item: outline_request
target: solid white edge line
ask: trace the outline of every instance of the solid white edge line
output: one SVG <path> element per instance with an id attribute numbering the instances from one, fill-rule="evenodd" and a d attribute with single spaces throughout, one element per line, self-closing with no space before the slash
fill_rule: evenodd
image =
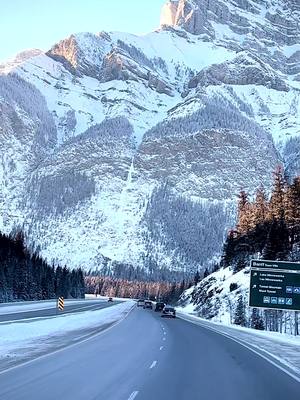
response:
<path id="1" fill-rule="evenodd" d="M 2 371 L 0 371 L 0 375 L 2 375 L 18 368 L 25 367 L 23 366 L 29 365 L 41 359 L 46 358 L 64 351 L 64 350 L 69 349 L 75 347 L 107 332 L 125 320 L 135 307 L 135 305 L 133 305 L 129 311 L 119 320 L 117 321 L 107 328 L 99 332 L 93 334 L 89 334 L 82 336 L 82 341 L 79 337 L 79 341 L 76 342 L 66 346 L 62 348 L 46 354 L 44 354 L 33 359 L 6 369 Z M 90 337 L 85 337 L 88 336 Z"/>
<path id="2" fill-rule="evenodd" d="M 136 391 L 132 392 L 132 393 L 128 399 L 129 400 L 134 400 L 138 394 L 140 392 L 137 391 Z"/>
<path id="3" fill-rule="evenodd" d="M 246 348 L 265 360 L 280 370 L 295 380 L 299 383 L 300 383 L 300 377 L 287 370 L 287 369 L 280 365 L 276 363 L 266 356 L 262 354 L 258 351 L 251 347 L 248 343 L 243 341 L 244 340 L 238 339 L 233 337 L 228 334 L 221 332 L 216 329 L 202 325 L 201 322 L 196 321 L 192 321 L 183 317 L 184 316 L 180 316 L 178 317 L 188 322 L 201 327 L 205 329 L 210 330 L 229 339 L 230 339 L 235 342 Z M 261 351 L 265 351 L 254 345 L 251 345 Z"/>
<path id="4" fill-rule="evenodd" d="M 149 368 L 149 369 L 153 369 L 157 364 L 157 361 L 155 361 L 157 360 L 153 361 L 150 367 Z"/>

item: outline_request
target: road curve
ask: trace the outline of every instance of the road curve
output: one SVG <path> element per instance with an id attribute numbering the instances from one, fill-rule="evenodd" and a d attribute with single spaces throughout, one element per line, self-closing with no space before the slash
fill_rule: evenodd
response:
<path id="1" fill-rule="evenodd" d="M 74 400 L 230 400 L 282 400 L 299 398 L 300 384 L 289 376 L 246 348 L 227 338 L 204 328 L 179 319 L 163 319 L 153 311 L 134 309 L 125 320 L 103 333 L 87 341 L 0 374 L 0 400 L 7 400 L 51 400 L 55 399 Z"/>

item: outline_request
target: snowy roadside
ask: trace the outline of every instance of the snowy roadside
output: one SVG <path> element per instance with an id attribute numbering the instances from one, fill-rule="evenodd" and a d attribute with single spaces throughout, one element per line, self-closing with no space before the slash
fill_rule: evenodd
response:
<path id="1" fill-rule="evenodd" d="M 216 322 L 212 322 L 190 314 L 180 308 L 177 308 L 177 315 L 181 318 L 208 328 L 221 333 L 247 345 L 248 347 L 259 350 L 259 353 L 272 361 L 278 362 L 292 372 L 294 372 L 300 379 L 300 354 L 299 350 L 300 346 L 300 337 L 296 337 L 288 335 L 284 335 L 276 332 L 258 331 L 253 329 L 236 326 L 229 326 Z"/>
<path id="2" fill-rule="evenodd" d="M 77 342 L 83 339 L 98 333 L 126 317 L 135 304 L 132 300 L 103 309 L 83 312 L 78 314 L 67 314 L 36 321 L 7 324 L 0 325 L 0 371 L 4 370 L 10 367 L 29 360 L 41 355 L 64 347 Z"/>

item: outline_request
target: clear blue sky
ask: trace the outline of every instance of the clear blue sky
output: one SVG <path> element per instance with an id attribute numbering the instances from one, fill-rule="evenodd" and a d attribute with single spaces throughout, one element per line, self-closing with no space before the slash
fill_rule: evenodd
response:
<path id="1" fill-rule="evenodd" d="M 91 32 L 98 32 L 104 30 L 111 31 L 115 30 L 136 33 L 146 33 L 158 27 L 161 7 L 167 0 L 0 0 L 0 36 L 1 40 L 0 53 L 0 61 L 10 58 L 20 51 L 31 48 L 48 49 L 55 43 L 73 33 L 86 31 Z"/>

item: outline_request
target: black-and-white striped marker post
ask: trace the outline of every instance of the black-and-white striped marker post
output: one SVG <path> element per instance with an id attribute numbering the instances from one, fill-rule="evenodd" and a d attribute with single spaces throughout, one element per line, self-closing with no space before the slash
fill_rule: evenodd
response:
<path id="1" fill-rule="evenodd" d="M 57 308 L 59 311 L 63 311 L 64 309 L 64 299 L 63 297 L 59 297 L 57 301 Z"/>

